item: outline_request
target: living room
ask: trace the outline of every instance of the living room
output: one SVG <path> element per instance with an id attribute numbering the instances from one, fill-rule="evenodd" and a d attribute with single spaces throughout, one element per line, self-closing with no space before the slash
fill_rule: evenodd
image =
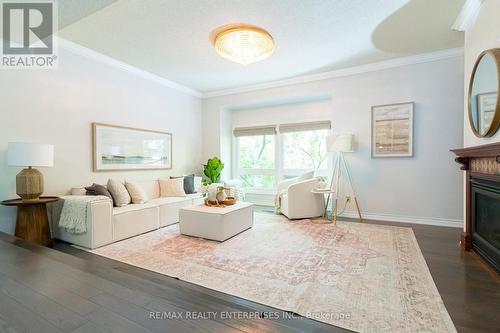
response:
<path id="1" fill-rule="evenodd" d="M 0 80 L 3 119 L 0 132 L 0 326 L 12 331 L 83 332 L 195 331 L 442 332 L 496 332 L 500 323 L 490 310 L 500 307 L 500 245 L 499 234 L 500 194 L 500 103 L 498 97 L 500 67 L 500 4 L 497 0 L 297 1 L 155 1 L 151 0 L 45 1 L 2 1 L 2 58 Z"/>

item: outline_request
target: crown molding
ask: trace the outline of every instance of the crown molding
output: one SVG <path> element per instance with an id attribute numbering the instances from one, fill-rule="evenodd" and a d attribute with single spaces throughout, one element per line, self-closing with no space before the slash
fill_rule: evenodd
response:
<path id="1" fill-rule="evenodd" d="M 456 48 L 404 57 L 336 70 L 314 74 L 298 76 L 293 78 L 233 88 L 211 91 L 204 93 L 186 86 L 177 83 L 108 56 L 63 38 L 57 36 L 58 47 L 73 53 L 108 65 L 123 71 L 154 82 L 191 96 L 205 99 L 222 96 L 274 88 L 323 80 L 354 75 L 398 67 L 441 60 L 451 58 L 463 56 L 463 48 Z"/>
<path id="2" fill-rule="evenodd" d="M 232 88 L 207 92 L 202 94 L 204 99 L 254 91 L 274 88 L 317 81 L 354 75 L 382 70 L 410 65 L 431 62 L 451 58 L 459 57 L 463 56 L 463 48 L 455 48 L 403 57 L 357 66 L 336 70 L 315 74 L 299 76 L 293 78 L 257 84 L 236 88 Z"/>
<path id="3" fill-rule="evenodd" d="M 167 87 L 188 95 L 200 98 L 202 97 L 202 93 L 196 90 L 177 83 L 166 79 L 157 75 L 141 69 L 108 56 L 107 56 L 78 44 L 57 36 L 58 47 L 67 51 L 102 63 L 131 74 Z"/>

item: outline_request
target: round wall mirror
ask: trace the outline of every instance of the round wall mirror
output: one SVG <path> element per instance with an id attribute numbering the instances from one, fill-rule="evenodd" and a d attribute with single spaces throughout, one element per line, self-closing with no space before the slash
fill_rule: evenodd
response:
<path id="1" fill-rule="evenodd" d="M 473 69 L 472 75 L 469 86 L 468 104 L 470 125 L 476 136 L 481 137 L 490 137 L 496 133 L 500 125 L 500 102 L 498 96 L 500 81 L 500 49 L 491 49 L 481 53 L 477 60 Z"/>

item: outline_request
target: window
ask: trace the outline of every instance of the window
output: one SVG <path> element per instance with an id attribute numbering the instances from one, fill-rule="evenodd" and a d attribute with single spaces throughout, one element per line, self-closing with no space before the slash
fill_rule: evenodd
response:
<path id="1" fill-rule="evenodd" d="M 328 162 L 327 158 L 328 154 L 326 150 L 326 138 L 330 131 L 324 129 L 315 130 L 296 132 L 291 132 L 282 134 L 283 152 L 283 175 L 287 178 L 287 176 L 296 176 L 308 170 L 315 170 L 319 172 L 323 171 L 327 172 L 328 168 Z"/>
<path id="2" fill-rule="evenodd" d="M 275 165 L 275 135 L 257 135 L 255 136 L 244 136 L 239 138 L 239 156 L 238 160 L 239 170 L 239 177 L 245 188 L 260 188 L 271 189 L 274 187 L 275 179 L 274 175 Z"/>
<path id="3" fill-rule="evenodd" d="M 315 170 L 317 175 L 329 175 L 330 163 L 326 149 L 326 137 L 330 131 L 330 121 L 309 123 L 287 124 L 248 128 L 234 128 L 235 139 L 233 147 L 234 159 L 233 163 L 235 176 L 241 180 L 244 187 L 248 190 L 258 192 L 272 192 L 279 181 L 297 176 L 309 170 Z"/>

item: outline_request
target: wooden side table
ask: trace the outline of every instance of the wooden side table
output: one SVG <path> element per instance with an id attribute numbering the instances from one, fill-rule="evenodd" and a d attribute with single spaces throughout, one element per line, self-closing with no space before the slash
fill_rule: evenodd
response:
<path id="1" fill-rule="evenodd" d="M 49 224 L 46 204 L 58 201 L 59 197 L 46 196 L 48 197 L 41 197 L 37 200 L 29 201 L 24 201 L 21 199 L 14 199 L 2 201 L 1 204 L 7 206 L 17 206 L 17 216 L 15 232 L 15 236 L 30 241 L 37 243 L 44 246 L 51 247 L 53 244 Z"/>

